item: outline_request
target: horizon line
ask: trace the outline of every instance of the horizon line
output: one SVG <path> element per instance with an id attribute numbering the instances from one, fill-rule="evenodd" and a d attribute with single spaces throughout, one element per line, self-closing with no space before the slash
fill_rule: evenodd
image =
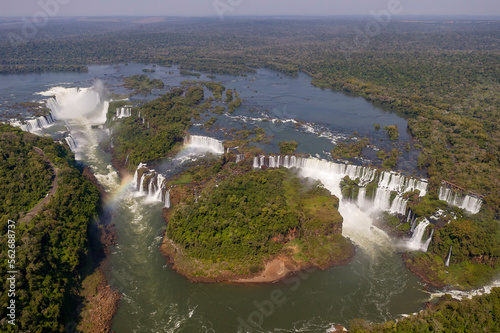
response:
<path id="1" fill-rule="evenodd" d="M 309 14 L 248 14 L 244 15 L 240 14 L 235 14 L 231 15 L 226 15 L 227 18 L 274 18 L 278 17 L 303 18 L 327 18 L 350 17 L 370 17 L 370 14 L 330 14 L 328 15 L 316 14 L 317 15 Z M 78 18 L 82 17 L 99 18 L 153 18 L 151 17 L 160 18 L 220 18 L 216 15 L 88 15 L 82 14 L 80 15 L 74 15 L 54 16 L 50 18 Z M 397 15 L 398 18 L 413 17 L 452 18 L 481 18 L 500 19 L 500 15 L 476 14 L 406 14 L 404 15 Z M 8 18 L 11 19 L 17 18 L 21 19 L 31 15 L 25 15 L 21 16 L 17 15 L 9 16 L 4 16 L 0 15 L 0 19 Z"/>

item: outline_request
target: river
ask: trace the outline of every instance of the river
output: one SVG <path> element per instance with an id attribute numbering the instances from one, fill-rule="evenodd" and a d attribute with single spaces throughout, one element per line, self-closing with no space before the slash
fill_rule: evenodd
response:
<path id="1" fill-rule="evenodd" d="M 110 164 L 110 155 L 99 149 L 99 143 L 109 135 L 108 129 L 91 128 L 92 119 L 97 119 L 104 108 L 102 103 L 78 119 L 67 116 L 66 125 L 77 138 L 78 144 L 77 156 L 82 163 L 91 167 L 96 176 L 110 194 L 106 207 L 110 210 L 119 238 L 109 258 L 108 276 L 111 285 L 119 289 L 123 294 L 112 328 L 116 332 L 230 332 L 244 331 L 267 332 L 323 332 L 333 324 L 347 325 L 353 318 L 363 318 L 372 321 L 396 319 L 402 315 L 419 311 L 422 303 L 429 299 L 429 295 L 415 277 L 407 271 L 392 240 L 380 230 L 371 226 L 371 217 L 353 204 L 344 203 L 340 210 L 344 218 L 344 235 L 351 238 L 359 248 L 351 263 L 321 271 L 304 272 L 293 278 L 272 284 L 254 285 L 219 284 L 193 284 L 171 270 L 158 250 L 162 232 L 166 227 L 161 215 L 162 203 L 148 201 L 131 187 L 132 178 L 120 179 Z M 299 152 L 327 159 L 336 139 L 348 137 L 355 131 L 380 142 L 380 146 L 391 146 L 384 133 L 373 129 L 373 122 L 383 126 L 397 124 L 400 130 L 399 146 L 409 141 L 405 120 L 362 99 L 312 87 L 309 78 L 302 73 L 296 78 L 286 77 L 268 70 L 260 70 L 248 77 L 217 76 L 229 88 L 238 89 L 245 104 L 232 115 L 217 116 L 219 124 L 230 127 L 260 126 L 266 129 L 266 133 L 274 136 L 270 144 L 261 146 L 268 152 L 277 152 L 277 142 L 292 138 L 299 142 Z M 23 115 L 9 105 L 13 103 L 45 99 L 41 92 L 53 91 L 54 87 L 93 87 L 99 79 L 107 90 L 117 93 L 128 93 L 126 89 L 120 87 L 121 77 L 141 73 L 143 68 L 156 69 L 149 77 L 162 79 L 169 86 L 179 85 L 181 81 L 192 78 L 180 76 L 178 69 L 131 64 L 111 66 L 91 66 L 88 73 L 52 73 L 0 76 L 0 110 L 3 118 Z M 68 131 L 60 121 L 38 132 L 60 138 Z M 174 174 L 187 158 L 162 161 L 164 169 Z M 222 138 L 222 131 L 204 132 L 194 125 L 190 132 Z M 275 122 L 268 119 L 290 120 L 295 118 L 306 122 L 297 128 L 292 122 Z M 198 155 L 188 147 L 182 154 L 196 160 Z M 409 172 L 414 171 L 413 161 L 399 166 Z M 164 91 L 159 90 L 147 99 L 153 98 Z M 140 100 L 142 96 L 135 96 L 132 100 Z M 411 161 L 410 154 L 404 160 Z M 199 124 L 211 116 L 207 115 Z M 69 108 L 62 112 L 71 112 Z"/>

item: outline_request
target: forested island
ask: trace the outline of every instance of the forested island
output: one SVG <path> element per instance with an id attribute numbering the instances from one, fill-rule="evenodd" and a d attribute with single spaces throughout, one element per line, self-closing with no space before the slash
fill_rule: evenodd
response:
<path id="1" fill-rule="evenodd" d="M 189 169 L 171 182 L 174 186 L 169 193 L 176 204 L 174 210 L 168 212 L 166 216 L 168 225 L 161 249 L 172 264 L 174 269 L 191 280 L 202 282 L 230 281 L 241 282 L 271 282 L 282 279 L 291 273 L 311 267 L 327 268 L 333 265 L 347 263 L 354 253 L 353 245 L 342 234 L 342 218 L 338 210 L 338 199 L 320 185 L 298 177 L 287 169 L 270 169 L 253 172 L 250 164 L 227 163 L 224 159 Z"/>

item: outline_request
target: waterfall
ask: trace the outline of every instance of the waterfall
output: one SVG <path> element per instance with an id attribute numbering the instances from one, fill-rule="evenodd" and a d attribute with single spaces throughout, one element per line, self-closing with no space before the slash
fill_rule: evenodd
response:
<path id="1" fill-rule="evenodd" d="M 78 146 L 76 142 L 76 141 L 70 133 L 65 139 L 69 147 L 72 152 L 75 152 Z"/>
<path id="2" fill-rule="evenodd" d="M 66 120 L 86 118 L 92 125 L 98 125 L 106 123 L 106 114 L 110 103 L 104 99 L 104 89 L 101 82 L 97 81 L 93 87 L 87 88 L 75 88 L 53 87 L 49 90 L 39 94 L 50 98 L 47 101 L 47 105 L 51 110 L 53 119 Z"/>
<path id="3" fill-rule="evenodd" d="M 131 107 L 124 107 L 120 108 L 117 108 L 116 111 L 116 117 L 117 119 L 129 117 L 131 116 Z"/>
<path id="4" fill-rule="evenodd" d="M 429 246 L 431 241 L 432 241 L 433 234 L 434 232 L 434 228 L 433 230 L 432 228 L 431 233 L 429 237 L 423 245 L 422 248 L 423 252 L 427 252 Z"/>
<path id="5" fill-rule="evenodd" d="M 391 206 L 389 210 L 391 213 L 395 213 L 399 214 L 404 215 L 406 214 L 406 210 L 407 200 L 405 200 L 400 196 L 396 196 L 393 201 Z"/>
<path id="6" fill-rule="evenodd" d="M 361 208 L 365 207 L 366 187 L 361 187 L 359 188 L 358 199 L 358 206 Z"/>
<path id="7" fill-rule="evenodd" d="M 289 168 L 298 168 L 304 176 L 319 180 L 326 186 L 326 183 L 330 183 L 334 192 L 339 198 L 343 198 L 339 186 L 341 179 L 348 175 L 350 179 L 359 179 L 360 193 L 359 191 L 357 203 L 359 207 L 366 207 L 367 202 L 365 185 L 372 182 L 377 182 L 377 187 L 373 201 L 373 208 L 380 210 L 404 215 L 406 212 L 407 200 L 403 199 L 402 194 L 410 191 L 419 190 L 421 196 L 425 195 L 427 191 L 427 182 L 422 180 L 415 179 L 404 176 L 394 172 L 382 172 L 372 168 L 368 167 L 352 165 L 312 158 L 304 158 L 293 156 L 283 156 L 255 156 L 253 162 L 253 167 L 256 168 L 266 165 L 272 168 L 284 167 Z M 396 191 L 396 195 L 391 203 L 391 193 Z"/>
<path id="8" fill-rule="evenodd" d="M 140 181 L 138 190 L 141 195 L 145 193 L 144 190 L 144 182 L 146 174 L 147 173 L 144 173 L 141 178 Z"/>
<path id="9" fill-rule="evenodd" d="M 259 168 L 259 158 L 255 156 L 253 162 L 253 168 Z"/>
<path id="10" fill-rule="evenodd" d="M 411 220 L 412 213 L 411 208 L 408 213 L 406 223 L 409 223 Z"/>
<path id="11" fill-rule="evenodd" d="M 165 206 L 166 208 L 170 208 L 171 205 L 170 200 L 170 190 L 167 190 L 167 191 L 165 195 L 166 199 L 165 197 Z"/>
<path id="12" fill-rule="evenodd" d="M 142 196 L 146 196 L 146 201 L 155 202 L 163 202 L 166 208 L 170 208 L 170 189 L 166 189 L 167 183 L 165 176 L 153 170 L 148 169 L 145 164 L 140 163 L 134 175 L 134 179 L 132 183 L 135 190 L 139 192 L 137 193 Z M 146 169 L 142 175 L 139 180 L 138 173 L 140 169 Z M 136 186 L 139 181 L 139 187 Z"/>
<path id="13" fill-rule="evenodd" d="M 378 208 L 380 210 L 386 211 L 390 210 L 390 200 L 391 192 L 386 189 L 378 187 L 376 191 L 374 202 L 374 207 Z"/>
<path id="14" fill-rule="evenodd" d="M 424 242 L 422 240 L 424 234 L 428 225 L 430 224 L 428 220 L 426 219 L 425 219 L 419 223 L 416 227 L 411 238 L 407 243 L 407 247 L 411 250 L 417 250 L 421 251 L 426 252 L 429 244 L 432 237 L 432 232 L 430 238 Z"/>
<path id="15" fill-rule="evenodd" d="M 290 158 L 289 156 L 285 156 L 284 159 L 283 166 L 286 168 L 290 168 L 290 161 L 289 163 Z"/>
<path id="16" fill-rule="evenodd" d="M 451 205 L 456 206 L 469 212 L 473 214 L 478 213 L 480 209 L 482 204 L 482 200 L 474 196 L 468 195 L 464 196 L 460 194 L 460 193 L 449 188 L 441 185 L 439 192 L 439 200 L 445 201 Z"/>
<path id="17" fill-rule="evenodd" d="M 261 167 L 266 165 L 265 160 L 265 156 L 260 156 L 260 164 L 259 166 Z"/>
<path id="18" fill-rule="evenodd" d="M 450 263 L 451 256 L 452 252 L 452 247 L 451 245 L 445 262 L 445 267 L 449 267 Z"/>
<path id="19" fill-rule="evenodd" d="M 402 196 L 405 192 L 419 190 L 421 196 L 425 195 L 427 190 L 427 181 L 409 178 L 393 172 L 383 172 L 369 167 L 350 165 L 313 158 L 305 158 L 292 156 L 255 156 L 253 162 L 254 169 L 266 165 L 273 167 L 297 168 L 302 176 L 318 180 L 333 194 L 339 198 L 343 199 L 340 185 L 341 181 L 346 175 L 353 179 L 359 179 L 359 191 L 357 203 L 346 200 L 341 200 L 339 210 L 344 218 L 343 235 L 351 239 L 370 253 L 374 253 L 381 248 L 388 248 L 395 245 L 383 231 L 373 226 L 370 214 L 375 211 L 385 210 L 394 213 L 405 214 L 407 201 Z M 422 224 L 419 229 L 414 235 L 415 240 L 412 249 L 423 250 L 425 243 L 421 241 L 427 225 Z M 377 183 L 377 189 L 372 203 L 368 205 L 370 201 L 367 196 L 366 185 L 373 182 Z M 397 192 L 391 203 L 392 192 Z M 365 211 L 361 210 L 360 207 L 370 209 Z"/>
<path id="20" fill-rule="evenodd" d="M 243 154 L 237 154 L 236 157 L 236 163 L 238 163 L 244 160 L 245 160 L 245 155 Z"/>
<path id="21" fill-rule="evenodd" d="M 196 148 L 200 148 L 206 151 L 212 152 L 216 154 L 224 154 L 224 145 L 222 141 L 210 137 L 194 135 L 189 135 L 184 138 L 184 144 Z"/>
<path id="22" fill-rule="evenodd" d="M 26 121 L 26 124 L 20 126 L 23 131 L 34 132 L 38 131 L 49 126 L 55 122 L 55 120 L 50 112 L 48 115 L 41 116 L 34 119 L 33 119 Z"/>
<path id="23" fill-rule="evenodd" d="M 417 221 L 416 217 L 411 210 L 410 211 L 407 218 L 407 222 L 411 224 L 410 232 L 412 233 L 414 232 L 416 227 Z"/>

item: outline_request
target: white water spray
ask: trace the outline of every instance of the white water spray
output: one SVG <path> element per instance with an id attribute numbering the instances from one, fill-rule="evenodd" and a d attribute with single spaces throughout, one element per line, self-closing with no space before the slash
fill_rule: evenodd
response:
<path id="1" fill-rule="evenodd" d="M 423 237 L 426 230 L 430 223 L 427 219 L 425 219 L 419 223 L 418 224 L 415 228 L 415 229 L 411 238 L 406 244 L 407 248 L 414 251 L 421 251 L 426 252 L 429 245 L 432 237 L 432 232 L 430 238 L 425 241 L 423 241 Z"/>
<path id="2" fill-rule="evenodd" d="M 445 201 L 449 204 L 464 209 L 469 212 L 473 214 L 478 213 L 482 205 L 482 199 L 469 195 L 464 196 L 457 192 L 449 188 L 442 186 L 439 191 L 439 200 Z"/>
<path id="3" fill-rule="evenodd" d="M 445 262 L 445 267 L 449 267 L 451 258 L 452 251 L 452 247 L 451 245 Z"/>
<path id="4" fill-rule="evenodd" d="M 116 111 L 116 118 L 119 119 L 129 117 L 131 116 L 131 107 L 124 107 L 120 108 L 117 108 Z"/>
<path id="5" fill-rule="evenodd" d="M 211 152 L 215 154 L 224 154 L 224 145 L 222 141 L 210 137 L 204 136 L 193 135 L 189 135 L 184 138 L 184 144 L 194 148 L 198 148 L 199 150 L 207 152 Z"/>
<path id="6" fill-rule="evenodd" d="M 36 132 L 44 128 L 46 128 L 53 124 L 56 121 L 50 112 L 48 115 L 41 116 L 31 120 L 26 121 L 26 124 L 20 126 L 23 131 L 33 132 Z"/>

